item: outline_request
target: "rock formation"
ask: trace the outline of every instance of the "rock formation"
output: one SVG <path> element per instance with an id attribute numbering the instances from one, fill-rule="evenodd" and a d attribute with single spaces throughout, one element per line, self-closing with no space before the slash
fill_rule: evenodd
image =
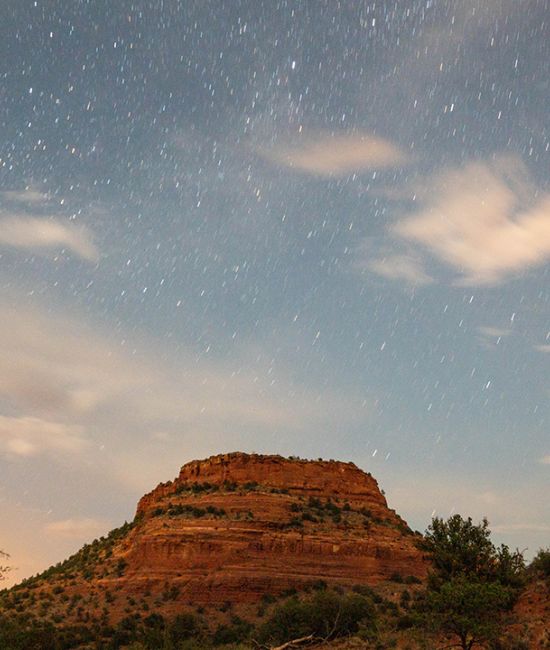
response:
<path id="1" fill-rule="evenodd" d="M 127 538 L 123 554 L 128 564 L 126 579 L 136 584 L 149 581 L 154 574 L 157 580 L 173 579 L 176 572 L 183 591 L 195 602 L 253 601 L 265 593 L 275 593 L 319 579 L 344 584 L 364 583 L 373 584 L 397 574 L 424 577 L 427 568 L 405 522 L 388 506 L 374 478 L 351 463 L 296 460 L 279 457 L 233 453 L 185 464 L 175 482 L 161 485 L 140 500 L 137 512 L 143 523 Z M 183 507 L 219 511 L 199 516 L 191 510 L 180 515 L 174 514 Z"/>

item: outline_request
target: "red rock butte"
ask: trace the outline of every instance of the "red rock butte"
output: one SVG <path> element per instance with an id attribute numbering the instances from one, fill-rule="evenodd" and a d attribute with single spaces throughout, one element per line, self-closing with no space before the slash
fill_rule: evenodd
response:
<path id="1" fill-rule="evenodd" d="M 136 592 L 155 590 L 155 585 L 167 582 L 178 587 L 180 600 L 201 604 L 254 602 L 264 594 L 276 595 L 292 588 L 299 589 L 319 580 L 344 586 L 359 584 L 374 585 L 395 575 L 425 577 L 428 565 L 415 543 L 419 539 L 388 505 L 375 479 L 352 463 L 329 461 L 313 461 L 270 455 L 231 453 L 186 463 L 174 481 L 162 484 L 141 499 L 137 510 L 136 525 L 115 550 L 115 557 L 124 559 L 126 566 L 120 587 Z"/>

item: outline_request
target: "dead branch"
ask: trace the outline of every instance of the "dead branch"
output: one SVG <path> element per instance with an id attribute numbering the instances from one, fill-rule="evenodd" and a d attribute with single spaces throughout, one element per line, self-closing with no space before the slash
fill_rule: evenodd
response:
<path id="1" fill-rule="evenodd" d="M 292 648 L 296 648 L 300 646 L 300 645 L 304 645 L 312 642 L 316 640 L 313 634 L 292 640 L 284 643 L 284 644 L 274 647 L 272 647 L 268 650 L 291 650 Z"/>

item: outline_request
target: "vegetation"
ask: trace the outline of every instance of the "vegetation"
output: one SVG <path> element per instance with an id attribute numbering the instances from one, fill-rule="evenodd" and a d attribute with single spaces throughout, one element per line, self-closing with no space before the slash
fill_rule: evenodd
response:
<path id="1" fill-rule="evenodd" d="M 0 564 L 0 581 L 1 581 L 5 578 L 5 574 L 10 571 L 11 567 L 3 564 Z M 4 560 L 10 557 L 8 554 L 1 550 L 0 551 L 0 560 Z"/>
<path id="2" fill-rule="evenodd" d="M 175 504 L 169 503 L 166 508 L 158 507 L 152 511 L 152 517 L 161 516 L 166 514 L 170 517 L 176 517 L 187 516 L 193 518 L 201 518 L 208 515 L 216 517 L 226 517 L 226 511 L 222 508 L 219 509 L 211 505 L 204 508 L 194 506 L 187 504 Z"/>
<path id="3" fill-rule="evenodd" d="M 292 502 L 289 507 L 292 517 L 282 528 L 302 528 L 305 522 L 320 524 L 327 522 L 346 525 L 350 524 L 361 525 L 367 530 L 374 524 L 395 527 L 403 534 L 413 534 L 404 523 L 394 524 L 391 521 L 374 516 L 368 508 L 355 509 L 346 501 L 341 507 L 330 498 L 324 501 L 317 497 L 310 496 L 306 502 Z"/>
<path id="4" fill-rule="evenodd" d="M 229 602 L 212 613 L 182 603 L 182 608 L 174 618 L 166 619 L 160 614 L 164 603 L 181 603 L 182 594 L 179 587 L 168 581 L 153 594 L 149 588 L 141 597 L 125 596 L 94 581 L 84 593 L 71 592 L 72 585 L 82 585 L 81 579 L 123 575 L 127 565 L 114 546 L 136 525 L 134 521 L 83 547 L 79 552 L 44 573 L 0 594 L 0 647 L 12 650 L 85 648 L 89 650 L 109 650 L 124 647 L 133 650 L 191 650 L 265 648 L 281 647 L 296 639 L 325 642 L 353 635 L 373 649 L 391 648 L 405 637 L 420 644 L 414 647 L 437 647 L 443 636 L 464 650 L 478 646 L 505 648 L 503 634 L 513 606 L 527 578 L 550 579 L 550 549 L 541 549 L 526 570 L 522 554 L 492 543 L 487 520 L 478 524 L 457 515 L 446 520 L 435 517 L 420 544 L 432 559 L 433 568 L 425 585 L 417 577 L 393 573 L 381 589 L 358 585 L 349 591 L 330 587 L 322 580 L 309 583 L 300 594 L 294 588 L 281 595 L 264 594 L 251 621 L 243 618 L 243 611 Z M 392 524 L 376 520 L 368 509 L 355 509 L 349 502 L 311 497 L 294 500 L 288 506 L 291 519 L 282 526 L 302 529 L 307 522 L 340 522 L 344 527 L 347 521 Z M 225 511 L 201 500 L 199 506 L 167 503 L 151 514 L 172 517 L 228 517 Z M 245 486 L 198 483 L 185 486 L 190 494 L 206 494 L 222 489 L 242 492 Z M 114 625 L 109 614 L 115 607 L 126 616 Z M 255 491 L 262 487 L 252 482 L 245 489 Z M 6 569 L 0 566 L 0 578 Z"/>
<path id="5" fill-rule="evenodd" d="M 496 641 L 503 627 L 507 614 L 511 609 L 518 595 L 524 579 L 524 563 L 522 554 L 517 551 L 512 554 L 506 546 L 496 548 L 491 541 L 487 519 L 476 525 L 469 518 L 465 520 L 458 514 L 445 521 L 435 517 L 427 531 L 423 546 L 430 554 L 433 566 L 419 609 L 423 615 L 423 622 L 433 629 L 456 636 L 462 650 L 470 650 L 473 646 Z"/>
<path id="6" fill-rule="evenodd" d="M 530 564 L 528 568 L 530 573 L 535 576 L 540 576 L 549 580 L 550 580 L 550 548 L 545 549 L 540 549 Z"/>
<path id="7" fill-rule="evenodd" d="M 42 581 L 48 581 L 57 577 L 62 577 L 69 580 L 79 575 L 88 581 L 94 577 L 96 568 L 101 567 L 105 574 L 110 568 L 113 573 L 119 574 L 124 567 L 121 560 L 116 563 L 110 559 L 115 545 L 128 534 L 136 524 L 137 519 L 130 523 L 126 522 L 120 527 L 109 532 L 107 536 L 96 539 L 91 543 L 85 545 L 77 552 L 64 561 L 52 566 L 40 574 L 25 580 L 14 588 L 14 590 L 32 587 Z"/>
<path id="8" fill-rule="evenodd" d="M 269 619 L 261 628 L 259 632 L 260 641 L 267 643 L 283 643 L 292 639 L 308 637 L 324 641 L 361 632 L 364 639 L 376 630 L 376 613 L 374 603 L 369 597 L 356 593 L 341 594 L 333 590 L 322 589 L 315 592 L 313 596 L 303 599 L 293 596 L 277 607 Z"/>

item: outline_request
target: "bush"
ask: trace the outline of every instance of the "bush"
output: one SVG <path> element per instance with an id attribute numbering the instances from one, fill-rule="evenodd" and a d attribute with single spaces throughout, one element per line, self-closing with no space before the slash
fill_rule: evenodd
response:
<path id="1" fill-rule="evenodd" d="M 532 561 L 529 566 L 529 572 L 541 575 L 545 577 L 550 577 L 550 548 L 545 549 L 540 549 L 537 554 Z"/>
<path id="2" fill-rule="evenodd" d="M 406 630 L 411 628 L 415 626 L 416 620 L 411 614 L 406 614 L 401 616 L 397 619 L 396 626 L 397 630 Z"/>
<path id="3" fill-rule="evenodd" d="M 360 623 L 367 626 L 373 626 L 375 615 L 375 609 L 371 599 L 356 593 L 340 595 L 333 590 L 323 589 L 316 592 L 309 598 L 305 600 L 300 600 L 296 597 L 290 598 L 275 609 L 271 617 L 262 627 L 260 631 L 260 640 L 265 643 L 283 643 L 291 639 L 311 635 L 325 639 L 330 639 L 346 635 L 358 633 Z"/>
<path id="4" fill-rule="evenodd" d="M 214 633 L 213 638 L 214 645 L 224 645 L 243 642 L 248 640 L 254 627 L 252 624 L 236 616 L 232 618 L 230 625 L 220 625 Z"/>
<path id="5" fill-rule="evenodd" d="M 127 563 L 123 558 L 119 558 L 116 565 L 116 573 L 118 577 L 122 577 L 124 574 L 125 568 L 127 567 Z"/>
<path id="6" fill-rule="evenodd" d="M 205 623 L 201 618 L 189 613 L 184 613 L 176 616 L 169 626 L 169 635 L 174 644 L 190 639 L 199 639 L 204 637 L 207 631 Z"/>

